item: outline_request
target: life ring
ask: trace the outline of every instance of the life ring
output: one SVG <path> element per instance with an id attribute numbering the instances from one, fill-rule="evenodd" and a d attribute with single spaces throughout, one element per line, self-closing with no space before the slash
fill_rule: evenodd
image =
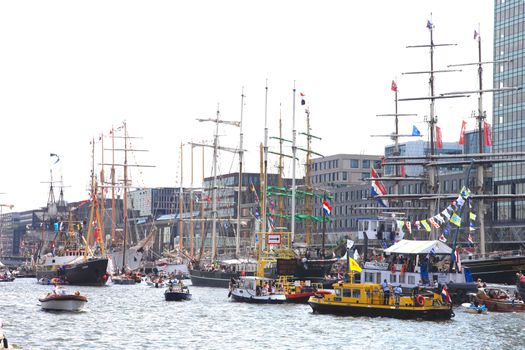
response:
<path id="1" fill-rule="evenodd" d="M 416 306 L 423 306 L 425 301 L 424 296 L 420 294 L 418 294 L 415 299 L 415 302 Z"/>

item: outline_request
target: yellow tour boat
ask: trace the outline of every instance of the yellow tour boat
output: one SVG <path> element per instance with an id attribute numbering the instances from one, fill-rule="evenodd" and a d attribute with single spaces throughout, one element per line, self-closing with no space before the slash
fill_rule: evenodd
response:
<path id="1" fill-rule="evenodd" d="M 384 294 L 381 285 L 368 283 L 339 282 L 332 285 L 335 292 L 328 294 L 311 296 L 308 302 L 312 308 L 314 313 L 377 317 L 388 317 L 404 319 L 445 320 L 455 316 L 452 310 L 452 304 L 443 300 L 443 299 L 438 293 L 405 295 L 402 293 L 396 295 L 392 295 L 393 293 Z"/>

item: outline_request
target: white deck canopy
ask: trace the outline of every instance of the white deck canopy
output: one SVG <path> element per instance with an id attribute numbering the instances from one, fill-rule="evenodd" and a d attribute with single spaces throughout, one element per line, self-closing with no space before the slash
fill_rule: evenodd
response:
<path id="1" fill-rule="evenodd" d="M 438 240 L 424 241 L 406 240 L 402 240 L 383 251 L 387 254 L 429 254 L 433 250 L 434 254 L 439 255 L 451 254 L 452 250 L 449 246 L 442 242 Z"/>

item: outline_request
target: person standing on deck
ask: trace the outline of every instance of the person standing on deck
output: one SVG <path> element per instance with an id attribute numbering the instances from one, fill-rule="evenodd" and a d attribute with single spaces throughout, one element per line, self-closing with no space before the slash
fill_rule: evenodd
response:
<path id="1" fill-rule="evenodd" d="M 390 287 L 385 278 L 384 280 L 381 284 L 381 285 L 383 292 L 383 303 L 384 305 L 388 305 L 389 304 L 390 292 Z"/>
<path id="2" fill-rule="evenodd" d="M 393 290 L 395 301 L 396 308 L 397 307 L 399 307 L 401 292 L 402 294 L 402 289 L 400 285 L 398 284 Z"/>

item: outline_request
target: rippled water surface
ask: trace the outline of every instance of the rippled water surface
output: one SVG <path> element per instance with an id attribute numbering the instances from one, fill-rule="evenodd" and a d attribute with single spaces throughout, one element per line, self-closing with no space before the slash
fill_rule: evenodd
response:
<path id="1" fill-rule="evenodd" d="M 313 314 L 309 305 L 252 305 L 230 301 L 227 297 L 228 290 L 189 286 L 194 299 L 184 302 L 164 302 L 163 289 L 150 288 L 144 284 L 132 285 L 109 285 L 105 287 L 68 287 L 69 291 L 79 291 L 87 296 L 89 301 L 84 310 L 78 313 L 58 313 L 42 311 L 37 298 L 51 290 L 51 286 L 38 285 L 35 279 L 18 279 L 11 283 L 0 283 L 0 317 L 4 322 L 4 332 L 14 349 L 266 349 L 347 349 L 358 346 L 373 349 L 525 349 L 525 313 L 516 314 L 492 313 L 486 315 L 466 314 L 459 307 L 455 311 L 456 317 L 449 321 L 438 322 L 397 320 L 384 318 L 346 317 Z"/>

